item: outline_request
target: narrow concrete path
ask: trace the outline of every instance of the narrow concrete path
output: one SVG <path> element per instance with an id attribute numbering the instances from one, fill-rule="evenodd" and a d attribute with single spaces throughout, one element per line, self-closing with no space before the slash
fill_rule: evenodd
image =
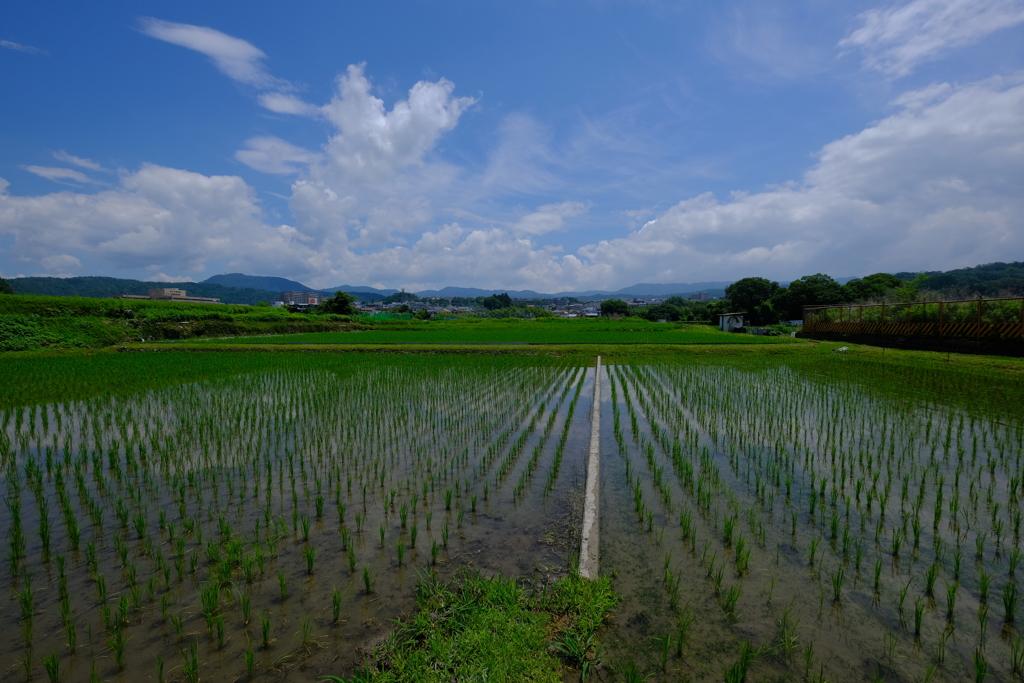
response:
<path id="1" fill-rule="evenodd" d="M 599 505 L 600 426 L 601 372 L 601 359 L 599 355 L 596 361 L 592 415 L 592 426 L 584 502 L 579 563 L 579 572 L 584 578 L 593 579 L 598 578 L 599 562 L 598 543 L 599 521 L 598 517 Z"/>

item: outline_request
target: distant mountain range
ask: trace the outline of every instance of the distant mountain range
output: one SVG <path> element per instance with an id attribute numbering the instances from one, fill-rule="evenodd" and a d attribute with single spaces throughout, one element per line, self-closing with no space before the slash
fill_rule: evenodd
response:
<path id="1" fill-rule="evenodd" d="M 413 293 L 420 297 L 439 297 L 448 298 L 459 297 L 470 298 L 506 292 L 514 299 L 534 299 L 574 297 L 583 299 L 592 298 L 605 298 L 610 296 L 649 297 L 663 297 L 673 295 L 687 295 L 698 292 L 708 292 L 710 296 L 724 296 L 724 290 L 731 282 L 711 282 L 659 284 L 641 283 L 617 290 L 591 290 L 579 292 L 566 291 L 554 293 L 543 293 L 532 290 L 487 289 L 449 286 L 438 290 L 426 290 Z M 377 299 L 386 297 L 399 291 L 395 289 L 380 289 L 367 286 L 342 285 L 320 289 L 313 288 L 296 281 L 272 276 L 252 276 L 239 273 L 212 276 L 199 284 L 208 284 L 273 291 L 318 291 L 329 295 L 339 290 L 357 295 L 364 299 Z"/>
<path id="2" fill-rule="evenodd" d="M 215 275 L 205 280 L 199 284 L 213 284 L 231 287 L 255 289 L 275 292 L 292 291 L 315 291 L 301 283 L 284 278 L 271 276 L 252 276 L 239 273 Z"/>
<path id="3" fill-rule="evenodd" d="M 330 295 L 339 290 L 358 295 L 361 300 L 377 300 L 399 291 L 394 289 L 376 289 L 371 287 L 342 285 L 323 289 L 313 288 L 296 281 L 278 277 L 268 276 L 252 276 L 239 273 L 214 275 L 199 284 L 213 284 L 273 291 L 277 293 L 288 291 L 315 291 Z"/>
<path id="4" fill-rule="evenodd" d="M 12 278 L 8 281 L 17 293 L 59 296 L 110 297 L 124 294 L 145 295 L 150 288 L 175 287 L 185 289 L 190 295 L 218 298 L 225 303 L 255 304 L 260 301 L 271 301 L 281 291 L 319 291 L 329 295 L 340 289 L 366 301 L 378 300 L 399 291 L 394 289 L 381 289 L 365 286 L 342 285 L 317 290 L 294 280 L 270 276 L 254 276 L 235 273 L 216 275 L 198 283 L 166 283 L 93 276 L 65 278 L 41 277 Z M 487 289 L 449 286 L 442 289 L 414 292 L 421 297 L 476 297 L 505 292 L 517 299 L 575 298 L 589 300 L 619 297 L 626 298 L 663 298 L 673 295 L 687 296 L 699 292 L 707 292 L 712 297 L 724 297 L 724 290 L 731 281 L 657 284 L 641 283 L 615 290 L 593 290 L 547 294 L 529 290 Z M 988 264 L 948 271 L 929 271 L 926 288 L 961 296 L 1011 294 L 1024 294 L 1024 262 Z M 896 276 L 906 280 L 912 280 L 919 273 L 901 272 Z M 835 278 L 845 284 L 854 277 Z"/>

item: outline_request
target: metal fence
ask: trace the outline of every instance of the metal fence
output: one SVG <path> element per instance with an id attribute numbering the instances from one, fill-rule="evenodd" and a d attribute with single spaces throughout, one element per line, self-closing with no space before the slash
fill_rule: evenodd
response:
<path id="1" fill-rule="evenodd" d="M 1024 297 L 863 305 L 804 306 L 803 333 L 818 333 L 976 338 L 1003 339 L 1024 339 Z"/>

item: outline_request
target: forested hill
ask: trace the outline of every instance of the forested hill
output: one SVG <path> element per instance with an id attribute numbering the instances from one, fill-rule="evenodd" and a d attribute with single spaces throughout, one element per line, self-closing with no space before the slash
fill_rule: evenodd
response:
<path id="1" fill-rule="evenodd" d="M 272 302 L 278 292 L 265 290 L 227 286 L 209 283 L 164 283 L 95 276 L 66 278 L 38 277 L 13 278 L 8 281 L 16 294 L 24 294 L 58 296 L 75 296 L 99 298 L 115 297 L 123 294 L 140 295 L 147 295 L 149 289 L 160 288 L 178 288 L 186 290 L 189 296 L 219 298 L 222 303 L 255 305 L 259 301 Z"/>
<path id="2" fill-rule="evenodd" d="M 998 262 L 947 271 L 932 271 L 922 273 L 928 277 L 922 284 L 922 289 L 941 292 L 953 296 L 972 297 L 979 294 L 986 296 L 996 296 L 1001 294 L 1024 295 L 1024 262 Z M 908 272 L 895 273 L 898 278 L 905 280 L 913 280 L 920 273 Z"/>
<path id="3" fill-rule="evenodd" d="M 293 291 L 316 291 L 300 282 L 279 277 L 267 276 L 252 276 L 239 273 L 214 275 L 200 284 L 215 284 L 230 287 L 263 290 L 276 292 Z"/>

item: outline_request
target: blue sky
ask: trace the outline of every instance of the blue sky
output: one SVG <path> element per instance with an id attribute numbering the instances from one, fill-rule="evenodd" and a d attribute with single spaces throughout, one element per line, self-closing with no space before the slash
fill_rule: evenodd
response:
<path id="1" fill-rule="evenodd" d="M 514 2 L 265 3 L 22 3 L 6 8 L 0 36 L 0 275 L 95 275 L 188 281 L 228 272 L 286 276 L 317 286 L 360 284 L 417 289 L 453 285 L 549 291 L 617 288 L 639 282 L 694 282 L 757 275 L 784 280 L 822 271 L 839 277 L 885 271 L 953 268 L 1024 257 L 1024 0 L 798 1 L 647 2 L 524 0 Z"/>

